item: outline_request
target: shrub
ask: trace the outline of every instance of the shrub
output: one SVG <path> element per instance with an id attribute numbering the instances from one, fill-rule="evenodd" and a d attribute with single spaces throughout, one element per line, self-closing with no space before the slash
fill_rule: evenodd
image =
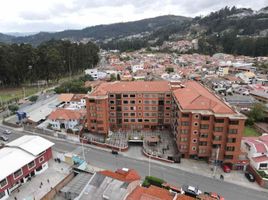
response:
<path id="1" fill-rule="evenodd" d="M 149 185 L 154 185 L 160 187 L 162 187 L 162 185 L 165 181 L 162 179 L 152 176 L 146 176 L 145 180 L 146 180 L 151 184 Z"/>
<path id="2" fill-rule="evenodd" d="M 151 185 L 146 178 L 142 184 L 143 187 L 149 187 Z"/>
<path id="3" fill-rule="evenodd" d="M 30 97 L 29 100 L 30 101 L 32 102 L 36 102 L 38 98 L 38 96 L 36 95 L 34 95 Z"/>

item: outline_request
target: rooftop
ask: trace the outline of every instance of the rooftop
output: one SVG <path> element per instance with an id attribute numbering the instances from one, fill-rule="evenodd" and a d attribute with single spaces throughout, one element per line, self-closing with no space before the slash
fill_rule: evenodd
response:
<path id="1" fill-rule="evenodd" d="M 118 169 L 118 170 L 114 172 L 107 170 L 99 172 L 104 175 L 112 178 L 115 179 L 126 182 L 131 182 L 136 180 L 140 180 L 140 177 L 136 171 L 132 169 L 122 168 L 124 169 Z"/>
<path id="2" fill-rule="evenodd" d="M 162 188 L 151 185 L 149 188 L 139 186 L 134 189 L 127 198 L 127 200 L 172 200 L 174 199 L 174 195 L 167 190 Z"/>
<path id="3" fill-rule="evenodd" d="M 48 118 L 51 120 L 77 120 L 81 119 L 84 115 L 85 113 L 81 110 L 76 110 L 64 109 L 60 108 L 56 110 L 51 113 Z"/>
<path id="4" fill-rule="evenodd" d="M 92 95 L 105 95 L 109 93 L 114 93 L 131 92 L 135 93 L 136 92 L 170 92 L 169 82 L 167 81 L 132 81 L 128 82 L 106 82 L 99 85 L 91 94 Z"/>
<path id="5" fill-rule="evenodd" d="M 217 97 L 211 92 L 206 88 L 197 82 L 193 81 L 188 81 L 184 83 L 184 87 L 177 89 L 173 91 L 175 97 L 179 103 L 182 109 L 187 110 L 208 110 L 218 114 L 237 114 L 233 111 L 231 107 L 230 107 Z"/>
<path id="6" fill-rule="evenodd" d="M 49 141 L 38 136 L 31 136 L 27 135 L 19 138 L 7 144 L 1 149 L 0 150 L 0 164 L 1 168 L 0 173 L 0 180 L 4 179 L 5 178 L 16 171 L 21 168 L 35 159 L 37 155 L 46 150 L 54 145 L 53 143 Z"/>

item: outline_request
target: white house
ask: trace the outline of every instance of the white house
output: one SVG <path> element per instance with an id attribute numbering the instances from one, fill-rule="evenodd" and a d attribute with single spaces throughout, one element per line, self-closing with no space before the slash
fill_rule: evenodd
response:
<path id="1" fill-rule="evenodd" d="M 236 77 L 239 77 L 244 83 L 251 84 L 253 83 L 256 76 L 253 72 L 244 72 L 236 74 Z"/>
<path id="2" fill-rule="evenodd" d="M 94 80 L 103 79 L 107 76 L 107 73 L 100 71 L 97 70 L 99 69 L 86 69 L 85 72 L 86 75 L 90 75 L 92 76 Z"/>
<path id="3" fill-rule="evenodd" d="M 132 68 L 131 69 L 133 73 L 137 72 L 139 70 L 144 70 L 144 66 L 140 65 L 134 65 L 130 67 Z"/>
<path id="4" fill-rule="evenodd" d="M 246 137 L 242 138 L 241 147 L 242 151 L 246 152 L 248 157 L 250 161 L 250 165 L 256 169 L 259 170 L 268 170 L 268 135 L 266 134 L 262 135 L 264 136 L 256 137 Z"/>
<path id="5" fill-rule="evenodd" d="M 49 120 L 49 124 L 50 124 L 52 129 L 57 130 L 66 129 L 64 130 L 70 129 L 73 131 L 78 131 L 82 128 L 81 126 L 84 121 L 85 116 L 85 112 L 82 110 L 73 110 L 60 108 L 54 111 L 50 114 L 48 118 Z"/>

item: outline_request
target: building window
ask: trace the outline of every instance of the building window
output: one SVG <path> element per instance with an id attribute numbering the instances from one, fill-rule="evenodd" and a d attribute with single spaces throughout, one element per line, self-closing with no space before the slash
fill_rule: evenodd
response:
<path id="1" fill-rule="evenodd" d="M 182 113 L 182 117 L 184 118 L 188 118 L 189 116 L 189 114 L 187 113 Z"/>
<path id="2" fill-rule="evenodd" d="M 216 117 L 215 122 L 216 123 L 224 123 L 224 119 L 217 119 Z"/>
<path id="3" fill-rule="evenodd" d="M 128 119 L 124 119 L 124 122 L 129 122 L 129 120 Z"/>
<path id="4" fill-rule="evenodd" d="M 143 120 L 142 119 L 138 119 L 138 122 L 142 122 Z"/>
<path id="5" fill-rule="evenodd" d="M 39 163 L 42 163 L 44 160 L 44 156 L 43 156 L 39 158 Z"/>
<path id="6" fill-rule="evenodd" d="M 130 116 L 135 116 L 137 114 L 135 113 L 130 113 Z"/>
<path id="7" fill-rule="evenodd" d="M 221 141 L 222 137 L 220 136 L 215 136 L 213 137 L 214 141 Z"/>
<path id="8" fill-rule="evenodd" d="M 166 110 L 170 110 L 170 107 L 166 107 Z"/>
<path id="9" fill-rule="evenodd" d="M 181 129 L 181 134 L 188 134 L 188 129 Z"/>
<path id="10" fill-rule="evenodd" d="M 223 127 L 215 127 L 214 130 L 216 132 L 223 132 Z"/>
<path id="11" fill-rule="evenodd" d="M 194 122 L 194 126 L 198 126 L 198 122 Z"/>
<path id="12" fill-rule="evenodd" d="M 166 104 L 170 104 L 172 102 L 170 101 L 166 101 Z"/>
<path id="13" fill-rule="evenodd" d="M 182 121 L 181 124 L 183 126 L 189 126 L 189 122 L 187 121 Z"/>
<path id="14" fill-rule="evenodd" d="M 33 169 L 36 165 L 35 166 L 35 161 L 33 161 L 28 164 L 28 168 L 29 170 Z"/>
<path id="15" fill-rule="evenodd" d="M 131 100 L 130 103 L 131 104 L 135 104 L 135 100 Z"/>
<path id="16" fill-rule="evenodd" d="M 189 139 L 187 137 L 181 137 L 181 142 L 185 142 Z"/>
<path id="17" fill-rule="evenodd" d="M 207 146 L 207 142 L 203 141 L 200 141 L 199 144 L 199 146 Z"/>
<path id="18" fill-rule="evenodd" d="M 127 113 L 122 114 L 125 116 L 126 116 L 130 115 Z"/>
<path id="19" fill-rule="evenodd" d="M 226 155 L 225 154 L 224 159 L 233 159 L 233 155 Z"/>
<path id="20" fill-rule="evenodd" d="M 13 175 L 14 179 L 16 179 L 23 175 L 22 169 L 17 170 L 16 173 L 15 171 Z"/>
<path id="21" fill-rule="evenodd" d="M 211 118 L 209 116 L 202 116 L 201 120 L 207 121 Z"/>
<path id="22" fill-rule="evenodd" d="M 0 188 L 3 188 L 8 185 L 7 179 L 4 179 L 0 181 Z"/>
<path id="23" fill-rule="evenodd" d="M 198 113 L 197 115 L 196 113 L 195 118 L 198 119 L 199 117 Z"/>
<path id="24" fill-rule="evenodd" d="M 205 149 L 199 149 L 199 154 L 203 154 L 207 152 L 206 151 Z"/>
<path id="25" fill-rule="evenodd" d="M 207 124 L 201 124 L 200 127 L 200 129 L 209 129 L 209 125 Z"/>
<path id="26" fill-rule="evenodd" d="M 111 99 L 110 104 L 114 104 L 116 102 L 112 100 Z"/>
<path id="27" fill-rule="evenodd" d="M 114 94 L 110 94 L 109 96 L 110 98 L 114 98 Z"/>
<path id="28" fill-rule="evenodd" d="M 236 138 L 228 138 L 227 143 L 235 143 L 236 142 Z"/>
<path id="29" fill-rule="evenodd" d="M 128 104 L 128 102 L 129 101 L 125 100 L 124 99 L 123 104 Z"/>
<path id="30" fill-rule="evenodd" d="M 135 119 L 131 119 L 131 122 L 135 122 Z"/>
<path id="31" fill-rule="evenodd" d="M 131 99 L 132 98 L 135 98 L 135 94 L 130 94 Z"/>
<path id="32" fill-rule="evenodd" d="M 167 96 L 168 98 L 172 96 L 170 94 L 166 94 L 166 98 Z"/>
<path id="33" fill-rule="evenodd" d="M 208 138 L 208 134 L 202 133 L 201 133 L 200 137 L 203 138 Z"/>
<path id="34" fill-rule="evenodd" d="M 268 166 L 268 164 L 266 163 L 260 163 L 259 168 L 260 169 L 266 169 Z"/>
<path id="35" fill-rule="evenodd" d="M 126 98 L 128 97 L 128 94 L 123 94 L 123 97 Z"/>
<path id="36" fill-rule="evenodd" d="M 193 139 L 192 141 L 193 143 L 197 143 L 197 139 Z"/>
<path id="37" fill-rule="evenodd" d="M 230 120 L 229 123 L 231 125 L 238 125 L 239 123 L 239 121 L 237 120 Z"/>
<path id="38" fill-rule="evenodd" d="M 192 148 L 193 151 L 196 151 L 196 147 L 194 145 Z"/>
<path id="39" fill-rule="evenodd" d="M 142 100 L 139 100 L 138 103 L 141 104 L 142 102 Z"/>
<path id="40" fill-rule="evenodd" d="M 199 131 L 195 130 L 194 129 L 193 134 L 197 135 L 199 133 L 197 132 Z"/>
<path id="41" fill-rule="evenodd" d="M 237 129 L 229 129 L 228 133 L 231 134 L 237 134 Z"/>
<path id="42" fill-rule="evenodd" d="M 235 151 L 235 147 L 233 146 L 227 146 L 226 149 L 226 151 Z"/>

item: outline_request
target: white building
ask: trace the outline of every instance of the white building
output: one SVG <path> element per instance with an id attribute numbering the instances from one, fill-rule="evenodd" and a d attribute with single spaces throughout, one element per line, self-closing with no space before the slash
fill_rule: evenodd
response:
<path id="1" fill-rule="evenodd" d="M 84 122 L 85 114 L 85 112 L 81 110 L 76 110 L 64 109 L 60 108 L 52 112 L 48 118 L 49 120 L 49 124 L 50 124 L 52 129 L 57 130 L 66 129 L 64 130 L 70 129 L 73 131 L 77 131 L 81 130 L 83 122 Z"/>
<path id="2" fill-rule="evenodd" d="M 133 73 L 135 73 L 139 70 L 144 70 L 144 66 L 140 65 L 134 65 L 130 67 L 132 68 L 131 69 Z"/>
<path id="3" fill-rule="evenodd" d="M 250 165 L 256 169 L 257 170 L 268 170 L 268 136 L 267 134 L 259 137 L 246 137 L 242 138 L 241 147 L 242 151 L 246 152 L 248 157 L 250 161 Z"/>
<path id="4" fill-rule="evenodd" d="M 107 75 L 107 73 L 100 71 L 97 70 L 99 69 L 86 69 L 85 72 L 86 76 L 87 75 L 93 76 L 91 77 L 95 80 L 104 79 Z"/>

